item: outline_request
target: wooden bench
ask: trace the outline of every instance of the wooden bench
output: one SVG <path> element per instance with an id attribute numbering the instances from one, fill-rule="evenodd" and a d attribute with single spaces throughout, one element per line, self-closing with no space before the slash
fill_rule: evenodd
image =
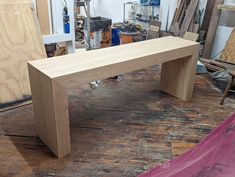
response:
<path id="1" fill-rule="evenodd" d="M 95 80 L 100 80 L 123 73 L 127 73 L 155 65 L 162 64 L 161 83 L 160 89 L 165 92 L 185 101 L 191 99 L 193 90 L 196 66 L 196 63 L 198 58 L 199 44 L 195 42 L 173 37 L 166 37 L 157 39 L 119 46 L 80 53 L 72 54 L 55 58 L 32 61 L 28 63 L 33 101 L 33 108 L 37 134 L 48 146 L 55 155 L 59 158 L 71 153 L 70 132 L 69 120 L 68 99 L 67 89 L 85 84 Z"/>

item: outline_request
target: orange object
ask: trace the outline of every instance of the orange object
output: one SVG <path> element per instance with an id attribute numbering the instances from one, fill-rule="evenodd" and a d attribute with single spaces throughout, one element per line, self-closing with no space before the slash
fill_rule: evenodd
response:
<path id="1" fill-rule="evenodd" d="M 133 43 L 134 42 L 141 41 L 141 33 L 139 32 L 130 33 L 126 32 L 120 32 L 120 43 L 123 44 Z"/>

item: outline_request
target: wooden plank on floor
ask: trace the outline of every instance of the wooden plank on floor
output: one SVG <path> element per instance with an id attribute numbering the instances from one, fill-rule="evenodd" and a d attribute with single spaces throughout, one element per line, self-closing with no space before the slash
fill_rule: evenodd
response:
<path id="1" fill-rule="evenodd" d="M 0 33 L 0 52 L 1 50 L 0 61 L 0 106 L 3 105 L 21 100 L 26 99 L 31 97 L 31 93 L 29 84 L 29 80 L 27 68 L 27 61 L 35 59 L 46 58 L 46 53 L 43 44 L 35 11 L 32 7 L 32 3 L 31 0 L 0 0 L 0 24 L 1 28 Z"/>

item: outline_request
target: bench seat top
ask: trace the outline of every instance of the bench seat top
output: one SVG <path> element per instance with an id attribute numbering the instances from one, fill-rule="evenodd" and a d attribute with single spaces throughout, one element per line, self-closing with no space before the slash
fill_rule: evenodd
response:
<path id="1" fill-rule="evenodd" d="M 158 54 L 161 54 L 165 52 L 172 51 L 179 49 L 190 47 L 198 45 L 198 43 L 180 38 L 174 37 L 165 37 L 161 38 L 139 42 L 117 46 L 101 49 L 78 53 L 71 54 L 47 59 L 31 61 L 27 63 L 51 78 L 56 78 L 84 71 L 90 70 L 101 67 L 122 63 L 124 64 L 129 61 Z M 188 51 L 191 53 L 193 51 Z"/>

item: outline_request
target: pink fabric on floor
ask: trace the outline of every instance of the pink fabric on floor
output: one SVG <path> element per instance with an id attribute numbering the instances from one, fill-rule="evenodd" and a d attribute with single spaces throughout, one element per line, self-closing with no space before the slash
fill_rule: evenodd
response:
<path id="1" fill-rule="evenodd" d="M 148 172 L 139 176 L 140 177 L 235 177 L 235 113 L 229 118 L 224 123 L 214 130 L 200 143 L 196 147 L 175 159 L 167 163 L 162 166 L 154 168 Z"/>

